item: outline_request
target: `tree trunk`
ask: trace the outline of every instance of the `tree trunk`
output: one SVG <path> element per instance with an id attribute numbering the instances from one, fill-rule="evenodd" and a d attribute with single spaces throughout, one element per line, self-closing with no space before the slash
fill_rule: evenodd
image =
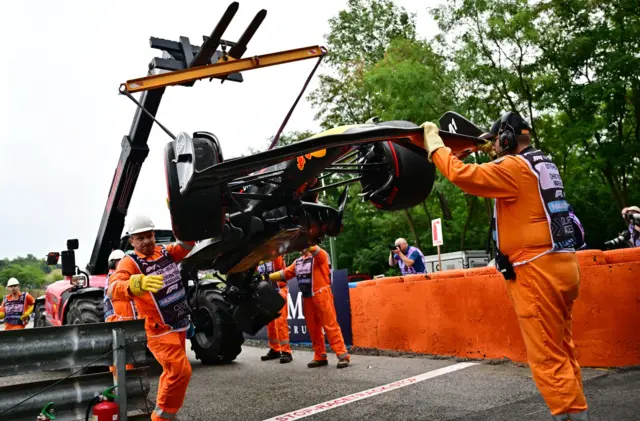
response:
<path id="1" fill-rule="evenodd" d="M 451 211 L 446 198 L 443 193 L 438 191 L 437 194 L 440 205 L 442 211 L 443 219 L 446 220 L 451 220 L 453 219 Z"/>
<path id="2" fill-rule="evenodd" d="M 432 217 L 428 209 L 427 203 L 426 200 L 422 202 L 423 208 L 428 218 L 430 224 Z"/>
<path id="3" fill-rule="evenodd" d="M 466 235 L 476 204 L 476 198 L 473 196 L 469 196 L 469 200 L 468 213 L 464 226 L 461 238 L 460 249 L 461 251 L 464 250 L 464 246 Z"/>
<path id="4" fill-rule="evenodd" d="M 408 222 L 409 226 L 410 229 L 414 238 L 414 242 L 415 246 L 419 249 L 421 249 L 420 244 L 419 238 L 416 230 L 415 227 L 413 219 L 410 214 L 408 209 L 404 209 L 404 212 Z"/>

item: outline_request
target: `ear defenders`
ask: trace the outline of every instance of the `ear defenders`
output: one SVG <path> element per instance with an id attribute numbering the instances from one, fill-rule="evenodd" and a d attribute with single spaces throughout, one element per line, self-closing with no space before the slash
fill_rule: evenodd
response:
<path id="1" fill-rule="evenodd" d="M 511 152 L 517 149 L 517 144 L 515 131 L 510 122 L 512 116 L 517 115 L 512 112 L 507 112 L 502 115 L 500 123 L 499 136 L 499 144 L 502 150 L 506 152 Z"/>

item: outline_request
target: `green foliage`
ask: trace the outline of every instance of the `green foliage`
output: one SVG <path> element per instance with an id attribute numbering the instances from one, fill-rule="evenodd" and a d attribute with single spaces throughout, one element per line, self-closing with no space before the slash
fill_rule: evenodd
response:
<path id="1" fill-rule="evenodd" d="M 416 37 L 414 17 L 388 0 L 349 0 L 346 8 L 330 20 L 330 32 L 327 36 L 329 71 L 320 76 L 320 87 L 309 96 L 324 129 L 346 124 L 361 123 L 376 115 L 384 120 L 435 121 L 447 110 L 459 112 L 486 129 L 505 111 L 518 111 L 532 123 L 534 145 L 552 157 L 560 169 L 568 198 L 585 227 L 590 247 L 598 247 L 625 228 L 619 214 L 621 207 L 640 203 L 640 191 L 636 187 L 640 173 L 640 15 L 637 1 L 621 0 L 606 2 L 503 0 L 466 0 L 462 2 L 446 2 L 430 10 L 441 30 L 433 40 Z M 464 194 L 438 173 L 433 192 L 424 203 L 405 212 L 381 212 L 358 199 L 359 185 L 352 186 L 344 223 L 344 231 L 337 239 L 338 267 L 373 274 L 395 272 L 387 266 L 387 245 L 398 237 L 404 237 L 421 248 L 426 255 L 435 253 L 430 240 L 430 219 L 443 218 L 445 242 L 441 250 L 485 249 L 487 245 L 491 205 L 489 201 Z M 326 203 L 334 205 L 340 190 L 327 191 Z M 466 162 L 484 162 L 488 158 L 481 154 L 467 158 Z"/>
<path id="2" fill-rule="evenodd" d="M 329 20 L 330 32 L 326 37 L 328 52 L 325 62 L 329 65 L 330 74 L 319 75 L 320 86 L 307 97 L 318 110 L 316 115 L 324 129 L 346 124 L 361 123 L 372 117 L 373 87 L 369 85 L 364 75 L 371 67 L 384 58 L 386 50 L 391 40 L 396 39 L 414 40 L 416 35 L 415 17 L 389 0 L 348 0 L 347 9 L 339 12 L 338 16 Z"/>
<path id="3" fill-rule="evenodd" d="M 21 290 L 25 291 L 34 288 L 39 288 L 63 278 L 59 268 L 46 265 L 46 260 L 38 258 L 30 254 L 25 257 L 18 257 L 12 260 L 6 259 L 0 260 L 0 282 L 2 286 L 6 286 L 7 281 L 12 277 L 16 278 L 20 282 Z"/>

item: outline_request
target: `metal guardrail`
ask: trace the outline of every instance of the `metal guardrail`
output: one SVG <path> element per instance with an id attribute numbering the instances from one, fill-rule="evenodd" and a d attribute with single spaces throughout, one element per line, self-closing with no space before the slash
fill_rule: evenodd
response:
<path id="1" fill-rule="evenodd" d="M 93 362 L 99 357 L 105 355 L 99 360 L 93 365 L 113 365 L 113 355 L 107 353 L 113 349 L 113 329 L 120 329 L 124 330 L 128 362 L 144 362 L 146 358 L 146 336 L 143 320 L 121 322 L 88 324 L 3 331 L 0 336 L 0 377 L 5 376 L 63 369 L 83 366 Z"/>
<path id="2" fill-rule="evenodd" d="M 63 420 L 84 420 L 87 408 L 93 397 L 114 384 L 113 376 L 110 372 L 72 377 L 67 379 L 11 410 L 6 413 L 2 413 L 12 406 L 49 387 L 58 379 L 11 385 L 0 387 L 0 419 L 15 421 L 34 421 L 42 408 L 49 402 L 55 402 L 55 409 L 56 421 Z M 127 401 L 126 407 L 128 411 L 145 408 L 145 403 L 149 390 L 149 382 L 144 369 L 128 370 L 126 379 Z M 141 388 L 140 379 L 142 379 L 143 386 Z"/>
<path id="3" fill-rule="evenodd" d="M 146 351 L 146 334 L 144 328 L 144 319 L 124 322 L 102 323 L 26 329 L 0 332 L 0 377 L 69 369 L 76 371 L 86 366 L 115 366 L 115 373 L 76 375 L 68 378 L 16 384 L 0 387 L 0 420 L 34 420 L 46 403 L 53 402 L 57 421 L 84 420 L 86 411 L 92 399 L 107 388 L 117 384 L 115 392 L 120 409 L 120 420 L 126 420 L 128 411 L 146 408 L 149 383 L 146 370 L 139 368 L 141 364 L 149 363 Z M 138 366 L 136 370 L 125 371 L 125 365 L 133 363 Z"/>

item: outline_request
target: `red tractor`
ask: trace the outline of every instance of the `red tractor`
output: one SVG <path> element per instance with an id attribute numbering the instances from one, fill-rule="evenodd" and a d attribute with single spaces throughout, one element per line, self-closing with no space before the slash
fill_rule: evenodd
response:
<path id="1" fill-rule="evenodd" d="M 199 360 L 204 364 L 230 363 L 240 354 L 244 336 L 233 314 L 236 308 L 233 302 L 233 293 L 226 286 L 222 279 L 200 279 L 198 272 L 186 264 L 180 264 L 190 306 L 194 310 L 193 319 L 197 327 L 195 335 L 191 339 L 191 346 Z M 55 265 L 62 256 L 62 272 L 65 278 L 48 286 L 45 296 L 37 297 L 34 312 L 34 327 L 41 327 L 104 322 L 104 290 L 106 278 L 105 274 L 90 275 L 76 266 L 74 252 L 78 247 L 78 240 L 67 240 L 67 250 L 60 252 L 50 252 L 47 257 L 47 264 Z M 171 230 L 155 230 L 156 240 L 159 245 L 173 243 L 176 239 Z M 128 236 L 123 236 L 118 247 L 126 253 L 132 252 Z"/>
<path id="2" fill-rule="evenodd" d="M 103 312 L 103 299 L 106 274 L 101 274 L 90 276 L 75 265 L 75 251 L 78 247 L 78 240 L 67 240 L 67 249 L 61 252 L 52 252 L 47 255 L 47 265 L 56 265 L 62 254 L 62 271 L 64 279 L 53 283 L 47 287 L 45 296 L 37 297 L 34 310 L 34 327 L 57 326 L 72 324 L 97 323 L 104 321 Z"/>

